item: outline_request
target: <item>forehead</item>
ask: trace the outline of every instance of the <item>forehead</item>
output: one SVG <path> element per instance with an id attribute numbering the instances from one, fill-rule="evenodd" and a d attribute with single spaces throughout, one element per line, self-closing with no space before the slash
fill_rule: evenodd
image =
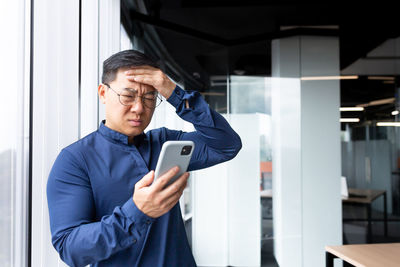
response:
<path id="1" fill-rule="evenodd" d="M 129 80 L 124 72 L 130 69 L 128 68 L 120 68 L 116 74 L 115 80 L 111 83 L 115 83 L 120 89 L 127 88 L 134 89 L 141 92 L 149 92 L 157 90 L 153 87 L 153 86 Z"/>

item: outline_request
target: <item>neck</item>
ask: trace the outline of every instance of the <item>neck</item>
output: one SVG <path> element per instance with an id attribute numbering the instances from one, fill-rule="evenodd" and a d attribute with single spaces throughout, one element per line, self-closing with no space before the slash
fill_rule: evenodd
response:
<path id="1" fill-rule="evenodd" d="M 128 143 L 129 145 L 134 144 L 135 144 L 135 136 L 128 136 Z M 120 131 L 108 123 L 107 120 L 106 120 L 104 124 L 106 126 L 111 129 L 115 131 L 120 132 Z"/>
<path id="2" fill-rule="evenodd" d="M 128 139 L 128 143 L 129 145 L 134 144 L 134 136 L 129 136 Z"/>

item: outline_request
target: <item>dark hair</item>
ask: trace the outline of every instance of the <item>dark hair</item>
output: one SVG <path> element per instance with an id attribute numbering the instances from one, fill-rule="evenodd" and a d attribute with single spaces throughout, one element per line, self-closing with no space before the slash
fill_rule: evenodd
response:
<path id="1" fill-rule="evenodd" d="M 115 80 L 117 72 L 121 68 L 148 65 L 153 67 L 160 68 L 159 64 L 144 54 L 136 50 L 124 50 L 112 55 L 103 62 L 103 66 L 102 83 L 109 83 Z"/>

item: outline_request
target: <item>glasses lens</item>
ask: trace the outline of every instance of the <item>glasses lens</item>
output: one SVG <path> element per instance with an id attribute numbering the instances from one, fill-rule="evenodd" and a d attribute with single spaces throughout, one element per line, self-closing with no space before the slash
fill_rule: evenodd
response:
<path id="1" fill-rule="evenodd" d="M 155 92 L 146 93 L 143 97 L 143 102 L 146 107 L 150 108 L 154 108 L 158 106 L 161 102 L 161 98 L 159 97 L 158 92 L 155 91 Z"/>
<path id="2" fill-rule="evenodd" d="M 136 92 L 131 90 L 125 89 L 121 92 L 120 97 L 121 103 L 124 105 L 130 105 L 135 102 L 135 101 L 137 94 Z"/>

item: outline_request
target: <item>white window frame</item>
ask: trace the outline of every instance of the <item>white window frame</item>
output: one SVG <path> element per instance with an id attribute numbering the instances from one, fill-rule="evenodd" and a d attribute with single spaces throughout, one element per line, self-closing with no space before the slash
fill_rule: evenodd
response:
<path id="1" fill-rule="evenodd" d="M 8 125 L 7 121 L 3 121 L 4 127 L 3 131 L 14 134 L 9 138 L 7 138 L 7 147 L 10 147 L 12 152 L 10 170 L 11 195 L 10 202 L 10 222 L 11 230 L 9 234 L 10 242 L 10 253 L 8 256 L 10 260 L 10 266 L 27 266 L 28 260 L 29 204 L 29 135 L 30 113 L 30 62 L 31 0 L 16 0 L 14 1 L 6 1 L 0 2 L 0 9 L 2 12 L 0 19 L 0 29 L 1 35 L 5 38 L 5 42 L 0 43 L 0 56 L 5 64 L 11 63 L 0 70 L 3 79 L 2 90 L 13 90 L 11 94 L 3 92 L 4 101 L 10 101 L 12 106 L 8 111 L 13 113 L 11 117 L 14 123 Z M 10 95 L 13 99 L 7 99 Z M 3 214 L 4 217 L 9 214 Z"/>
<path id="2" fill-rule="evenodd" d="M 48 175 L 55 159 L 62 148 L 78 140 L 79 134 L 79 14 L 80 0 L 64 1 L 58 1 L 44 0 L 35 2 L 33 8 L 33 105 L 32 110 L 33 114 L 32 145 L 32 229 L 31 266 L 66 266 L 59 258 L 58 252 L 52 247 L 47 203 L 46 190 Z"/>

